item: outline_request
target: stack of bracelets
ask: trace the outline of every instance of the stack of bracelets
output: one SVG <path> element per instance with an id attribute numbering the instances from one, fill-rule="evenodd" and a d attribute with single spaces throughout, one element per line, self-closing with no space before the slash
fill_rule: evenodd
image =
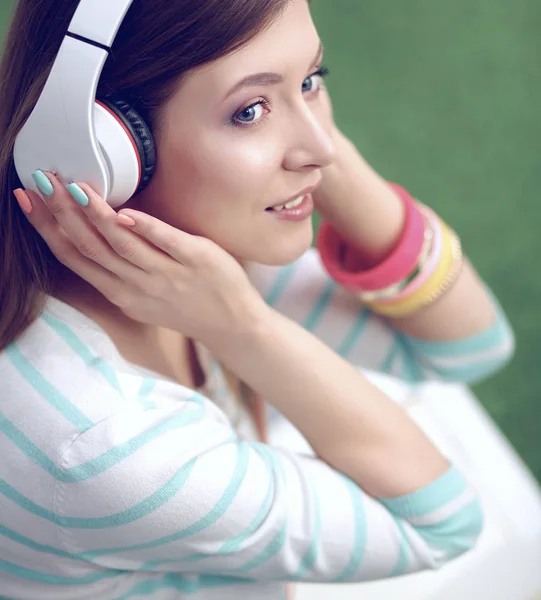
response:
<path id="1" fill-rule="evenodd" d="M 400 239 L 390 255 L 375 267 L 357 272 L 349 272 L 344 269 L 341 258 L 346 242 L 328 223 L 322 223 L 317 244 L 324 267 L 335 281 L 358 296 L 363 303 L 379 314 L 392 318 L 406 317 L 431 304 L 446 292 L 458 278 L 463 264 L 463 255 L 459 237 L 429 208 L 415 201 L 406 190 L 396 184 L 390 183 L 405 207 L 405 223 Z"/>

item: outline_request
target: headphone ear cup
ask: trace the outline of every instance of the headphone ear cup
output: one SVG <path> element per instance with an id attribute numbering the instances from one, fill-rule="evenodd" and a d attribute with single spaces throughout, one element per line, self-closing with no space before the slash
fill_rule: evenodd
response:
<path id="1" fill-rule="evenodd" d="M 132 105 L 119 96 L 109 95 L 96 100 L 121 123 L 127 131 L 136 152 L 140 167 L 139 181 L 135 191 L 134 195 L 146 188 L 152 177 L 156 166 L 156 150 L 154 141 L 151 130 L 145 121 L 133 107 Z"/>

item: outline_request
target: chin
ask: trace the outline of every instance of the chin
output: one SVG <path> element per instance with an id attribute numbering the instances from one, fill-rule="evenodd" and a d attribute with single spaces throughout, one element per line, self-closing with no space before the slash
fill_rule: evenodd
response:
<path id="1" fill-rule="evenodd" d="M 244 259 L 248 261 L 269 266 L 284 266 L 292 263 L 299 259 L 311 246 L 314 238 L 311 221 L 308 227 L 294 235 L 290 235 L 266 244 L 260 244 L 253 252 L 245 253 L 251 255 Z"/>

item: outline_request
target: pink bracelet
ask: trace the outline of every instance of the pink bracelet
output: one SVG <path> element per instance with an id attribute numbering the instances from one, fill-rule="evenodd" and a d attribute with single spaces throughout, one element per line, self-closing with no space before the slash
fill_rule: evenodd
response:
<path id="1" fill-rule="evenodd" d="M 405 288 L 399 293 L 391 298 L 379 301 L 383 304 L 386 302 L 392 302 L 406 297 L 421 288 L 435 271 L 441 259 L 443 244 L 443 234 L 441 225 L 438 216 L 432 210 L 427 207 L 422 205 L 418 205 L 420 210 L 428 220 L 433 231 L 433 241 L 432 250 L 427 262 L 419 275 L 412 281 L 410 285 Z"/>
<path id="2" fill-rule="evenodd" d="M 375 267 L 355 273 L 344 271 L 340 261 L 340 247 L 345 243 L 341 236 L 327 223 L 322 223 L 319 232 L 316 244 L 323 264 L 332 279 L 346 288 L 355 291 L 373 291 L 389 287 L 403 280 L 414 270 L 418 262 L 424 243 L 424 221 L 415 201 L 405 189 L 395 183 L 389 183 L 403 203 L 405 210 L 405 222 L 401 236 L 397 244 L 388 257 Z"/>

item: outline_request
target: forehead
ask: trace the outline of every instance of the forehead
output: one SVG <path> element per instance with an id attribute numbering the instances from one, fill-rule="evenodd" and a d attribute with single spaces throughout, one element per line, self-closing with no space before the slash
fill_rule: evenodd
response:
<path id="1" fill-rule="evenodd" d="M 192 79 L 221 81 L 225 84 L 249 74 L 264 71 L 273 71 L 286 73 L 289 68 L 294 68 L 299 65 L 304 70 L 308 67 L 307 63 L 313 56 L 319 44 L 319 38 L 311 16 L 307 0 L 293 0 L 271 25 L 254 37 L 241 48 L 230 54 L 195 69 L 188 75 L 187 80 Z"/>

